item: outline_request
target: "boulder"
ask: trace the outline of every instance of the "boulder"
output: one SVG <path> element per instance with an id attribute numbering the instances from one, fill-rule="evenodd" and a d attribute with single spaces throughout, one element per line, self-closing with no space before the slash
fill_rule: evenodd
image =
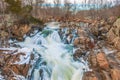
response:
<path id="1" fill-rule="evenodd" d="M 96 55 L 94 52 L 90 52 L 89 57 L 88 55 L 88 60 L 90 68 L 94 69 L 98 68 L 98 65 Z"/>
<path id="2" fill-rule="evenodd" d="M 79 42 L 80 44 L 79 38 L 75 38 L 74 43 L 73 42 L 74 46 L 78 46 Z"/>
<path id="3" fill-rule="evenodd" d="M 21 75 L 20 71 L 17 67 L 16 65 L 11 65 L 10 69 L 15 73 L 18 75 Z"/>
<path id="4" fill-rule="evenodd" d="M 98 24 L 92 25 L 92 24 L 88 27 L 90 28 L 90 32 L 95 36 L 98 36 L 98 32 L 99 32 L 98 29 L 99 31 L 99 27 Z"/>
<path id="5" fill-rule="evenodd" d="M 78 59 L 86 54 L 85 51 L 84 53 L 82 49 L 77 49 L 73 55 L 75 59 Z"/>
<path id="6" fill-rule="evenodd" d="M 73 43 L 75 47 L 77 46 L 78 47 L 80 45 L 88 46 L 86 45 L 89 43 L 90 39 L 87 37 L 79 37 L 75 38 L 75 39 Z"/>
<path id="7" fill-rule="evenodd" d="M 105 26 L 107 24 L 105 20 L 100 20 L 100 26 Z"/>
<path id="8" fill-rule="evenodd" d="M 113 26 L 109 31 L 107 34 L 107 36 L 108 40 L 113 41 L 116 37 L 120 37 L 120 19 L 117 19 L 116 22 L 114 22 Z"/>
<path id="9" fill-rule="evenodd" d="M 89 49 L 93 49 L 95 46 L 95 41 L 93 40 L 87 39 L 86 42 L 86 44 Z"/>
<path id="10" fill-rule="evenodd" d="M 113 26 L 117 26 L 120 30 L 120 18 L 118 19 L 114 22 Z"/>
<path id="11" fill-rule="evenodd" d="M 107 56 L 107 57 L 109 64 L 111 68 L 118 68 L 120 63 L 118 58 L 117 57 L 117 53 L 112 54 L 112 53 Z"/>
<path id="12" fill-rule="evenodd" d="M 12 27 L 12 31 L 13 37 L 14 37 L 19 40 L 23 40 L 24 35 L 28 33 L 31 29 L 31 27 L 27 25 L 23 25 L 19 26 L 16 25 Z"/>
<path id="13" fill-rule="evenodd" d="M 25 64 L 24 68 L 22 68 L 24 69 L 20 71 L 22 71 L 22 75 L 26 77 L 28 73 L 30 66 L 29 64 Z"/>
<path id="14" fill-rule="evenodd" d="M 112 41 L 113 40 L 117 37 L 115 33 L 114 32 L 114 28 L 111 28 L 107 34 L 108 41 Z"/>
<path id="15" fill-rule="evenodd" d="M 25 77 L 27 76 L 30 65 L 28 64 L 21 64 L 23 65 L 16 64 L 12 64 L 14 65 L 10 65 L 12 66 L 10 67 L 12 71 L 18 75 L 21 75 Z"/>
<path id="16" fill-rule="evenodd" d="M 77 31 L 78 36 L 82 37 L 81 36 L 83 37 L 88 35 L 86 33 L 83 29 L 79 28 L 78 27 Z"/>
<path id="17" fill-rule="evenodd" d="M 98 53 L 97 56 L 97 60 L 99 67 L 106 70 L 107 69 L 109 69 L 109 64 L 106 57 L 104 53 Z"/>
<path id="18" fill-rule="evenodd" d="M 112 28 L 111 28 L 107 34 L 108 41 L 113 43 L 114 47 L 119 50 L 120 50 L 120 46 L 119 48 L 120 42 L 120 19 L 117 19 L 114 23 Z"/>
<path id="19" fill-rule="evenodd" d="M 120 70 L 118 69 L 111 69 L 111 74 L 112 80 L 120 80 L 120 76 L 119 73 L 120 75 Z"/>
<path id="20" fill-rule="evenodd" d="M 104 33 L 108 32 L 110 30 L 111 26 L 112 25 L 106 25 L 104 26 L 100 26 L 99 31 L 101 34 Z"/>
<path id="21" fill-rule="evenodd" d="M 116 21 L 117 17 L 111 16 L 112 17 L 108 18 L 107 23 L 111 25 L 112 24 Z"/>
<path id="22" fill-rule="evenodd" d="M 120 60 L 120 52 L 117 52 L 115 55 L 118 60 Z"/>
<path id="23" fill-rule="evenodd" d="M 82 80 L 98 80 L 98 79 L 95 74 L 94 72 L 90 71 L 89 72 L 85 72 L 83 77 Z"/>
<path id="24" fill-rule="evenodd" d="M 120 50 L 120 45 L 119 47 L 120 43 L 120 37 L 115 37 L 117 38 L 113 39 L 114 47 L 119 50 Z"/>
<path id="25" fill-rule="evenodd" d="M 30 60 L 34 58 L 32 56 L 31 58 L 32 54 L 31 53 L 28 54 L 31 54 L 31 55 L 26 54 L 27 53 L 20 52 L 17 50 L 13 51 L 9 50 L 0 50 L 0 65 L 2 72 L 3 76 L 6 76 L 6 79 L 12 80 L 14 80 L 13 77 L 14 79 L 14 75 L 13 72 L 18 75 L 20 75 L 26 77 L 28 73 L 30 65 L 30 61 Z M 27 55 L 29 58 L 28 57 L 29 61 L 29 62 L 25 62 L 21 64 L 17 63 L 15 63 L 21 61 L 21 56 L 23 58 L 24 57 L 25 60 L 26 59 L 25 56 Z"/>
<path id="26" fill-rule="evenodd" d="M 3 41 L 4 40 L 9 36 L 8 32 L 7 32 L 3 30 L 1 31 L 0 32 L 0 37 Z"/>
<path id="27" fill-rule="evenodd" d="M 100 72 L 102 80 L 112 80 L 109 72 L 102 70 Z"/>

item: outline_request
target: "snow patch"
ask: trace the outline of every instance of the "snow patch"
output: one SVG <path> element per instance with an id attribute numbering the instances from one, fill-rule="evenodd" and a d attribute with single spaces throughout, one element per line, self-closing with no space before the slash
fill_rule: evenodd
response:
<path id="1" fill-rule="evenodd" d="M 116 50 L 111 50 L 107 48 L 103 47 L 103 49 L 104 53 L 108 55 L 109 54 L 116 52 Z"/>
<path id="2" fill-rule="evenodd" d="M 25 48 L 21 48 L 23 49 L 19 49 L 18 52 L 17 52 L 14 54 L 21 53 L 25 53 L 25 55 L 20 55 L 20 61 L 17 62 L 17 61 L 13 64 L 29 64 L 32 51 L 31 49 Z"/>
<path id="3" fill-rule="evenodd" d="M 15 75 L 14 79 L 17 80 L 28 80 L 24 78 L 26 77 L 19 75 L 18 75 L 14 73 L 14 77 Z"/>
<path id="4" fill-rule="evenodd" d="M 1 74 L 0 76 L 0 80 L 5 80 L 3 76 Z"/>
<path id="5" fill-rule="evenodd" d="M 11 47 L 9 48 L 0 48 L 0 50 L 9 50 L 7 51 L 13 50 L 13 51 L 17 49 L 18 48 Z"/>

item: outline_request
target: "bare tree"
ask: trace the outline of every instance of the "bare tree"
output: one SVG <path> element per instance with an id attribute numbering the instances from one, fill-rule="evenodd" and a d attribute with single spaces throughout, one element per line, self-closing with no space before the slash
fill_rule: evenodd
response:
<path id="1" fill-rule="evenodd" d="M 39 10 L 41 6 L 40 5 L 45 1 L 43 0 L 36 0 L 35 3 L 36 4 L 32 6 L 34 6 L 34 11 L 35 15 L 34 13 L 35 17 L 38 17 Z"/>
<path id="2" fill-rule="evenodd" d="M 70 14 L 70 9 L 72 8 L 72 4 L 66 0 L 64 2 L 64 8 L 65 6 L 64 10 L 65 8 L 65 13 L 66 15 L 64 16 L 68 17 Z"/>
<path id="3" fill-rule="evenodd" d="M 32 7 L 34 0 L 22 0 L 22 6 L 29 5 L 31 5 Z"/>
<path id="4" fill-rule="evenodd" d="M 54 5 L 53 15 L 59 15 L 60 13 L 60 9 L 61 3 L 60 5 L 60 0 L 54 0 L 54 3 L 55 7 Z"/>
<path id="5" fill-rule="evenodd" d="M 74 15 L 77 13 L 77 9 L 79 6 L 76 2 L 75 0 L 74 1 L 74 2 L 72 10 Z"/>

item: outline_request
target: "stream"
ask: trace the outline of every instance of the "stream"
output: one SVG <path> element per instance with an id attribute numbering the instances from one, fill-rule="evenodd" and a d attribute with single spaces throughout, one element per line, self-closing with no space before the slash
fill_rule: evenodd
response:
<path id="1" fill-rule="evenodd" d="M 82 80 L 82 77 L 84 72 L 89 70 L 88 66 L 87 61 L 84 61 L 81 57 L 78 62 L 73 59 L 73 56 L 75 49 L 73 46 L 73 42 L 72 41 L 66 44 L 64 41 L 65 36 L 64 35 L 63 33 L 62 37 L 59 33 L 60 29 L 58 24 L 49 23 L 42 31 L 39 31 L 35 34 L 30 37 L 26 37 L 24 42 L 17 42 L 16 45 L 18 45 L 22 48 L 28 48 L 28 50 L 32 51 L 33 54 L 34 52 L 35 58 L 32 63 L 32 65 L 33 65 L 29 71 L 27 78 L 27 80 Z M 66 33 L 66 29 L 63 29 L 64 33 Z M 74 35 L 74 32 L 73 33 Z"/>

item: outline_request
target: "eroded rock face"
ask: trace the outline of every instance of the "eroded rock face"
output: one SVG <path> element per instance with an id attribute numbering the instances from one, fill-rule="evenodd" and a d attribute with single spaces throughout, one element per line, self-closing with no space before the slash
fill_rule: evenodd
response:
<path id="1" fill-rule="evenodd" d="M 31 55 L 33 54 L 29 53 L 25 53 L 21 52 L 18 50 L 0 50 L 0 61 L 1 73 L 2 71 L 1 75 L 3 75 L 6 80 L 8 79 L 11 80 L 16 80 L 15 77 L 16 77 L 15 74 L 17 75 L 21 75 L 22 76 L 27 77 L 28 72 L 30 67 L 30 61 L 32 59 Z M 28 59 L 29 61 L 25 61 Z M 24 61 L 26 62 L 23 62 Z"/>

